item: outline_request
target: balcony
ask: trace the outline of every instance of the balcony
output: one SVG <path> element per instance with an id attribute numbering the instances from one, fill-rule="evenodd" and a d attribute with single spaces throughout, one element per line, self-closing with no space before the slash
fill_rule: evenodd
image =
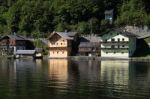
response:
<path id="1" fill-rule="evenodd" d="M 130 48 L 100 48 L 103 50 L 128 50 Z"/>
<path id="2" fill-rule="evenodd" d="M 101 42 L 101 44 L 105 44 L 114 45 L 122 45 L 130 43 L 127 41 L 122 41 L 116 42 L 118 41 L 114 42 L 116 41 L 110 42 L 111 41 L 107 42 Z"/>
<path id="3" fill-rule="evenodd" d="M 48 47 L 48 50 L 68 50 L 72 48 L 69 47 Z"/>

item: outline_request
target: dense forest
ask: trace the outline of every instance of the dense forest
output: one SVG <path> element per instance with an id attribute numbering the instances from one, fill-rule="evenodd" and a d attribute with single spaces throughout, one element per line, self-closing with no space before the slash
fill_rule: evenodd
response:
<path id="1" fill-rule="evenodd" d="M 40 35 L 44 35 L 53 31 L 77 31 L 81 33 L 100 33 L 106 30 L 107 28 L 112 27 L 117 27 L 127 25 L 132 25 L 141 26 L 145 25 L 150 26 L 150 1 L 148 0 L 0 0 L 0 33 L 2 34 L 6 34 L 15 33 L 28 36 L 32 36 L 36 37 Z M 105 10 L 109 10 L 110 9 L 114 9 L 115 17 L 115 21 L 114 23 L 111 27 L 105 19 L 104 21 L 104 14 Z"/>

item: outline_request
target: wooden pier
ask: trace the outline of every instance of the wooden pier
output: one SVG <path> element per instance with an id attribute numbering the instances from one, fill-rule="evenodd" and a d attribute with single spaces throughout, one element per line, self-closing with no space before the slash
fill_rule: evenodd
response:
<path id="1" fill-rule="evenodd" d="M 42 53 L 37 53 L 36 50 L 17 50 L 15 56 L 15 58 L 30 57 L 34 59 L 39 58 L 37 59 L 43 58 L 43 57 Z"/>

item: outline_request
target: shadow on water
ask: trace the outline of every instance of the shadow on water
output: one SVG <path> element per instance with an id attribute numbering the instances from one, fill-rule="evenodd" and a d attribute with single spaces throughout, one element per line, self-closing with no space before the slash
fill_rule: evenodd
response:
<path id="1" fill-rule="evenodd" d="M 150 94 L 150 62 L 140 62 L 118 61 L 108 61 L 86 60 L 74 60 L 60 59 L 38 60 L 22 59 L 20 60 L 0 60 L 0 99 L 51 99 L 101 99 L 113 99 L 111 98 L 118 99 L 116 98 L 125 99 L 134 99 L 139 98 L 141 99 L 148 98 Z"/>

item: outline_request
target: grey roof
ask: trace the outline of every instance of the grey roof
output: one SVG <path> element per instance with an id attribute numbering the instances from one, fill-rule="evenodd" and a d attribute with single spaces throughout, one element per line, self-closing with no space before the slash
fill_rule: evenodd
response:
<path id="1" fill-rule="evenodd" d="M 3 37 L 7 37 L 17 40 L 26 40 L 24 37 L 16 35 L 5 35 L 7 36 L 3 36 L 1 39 L 5 38 Z"/>
<path id="2" fill-rule="evenodd" d="M 80 39 L 80 43 L 79 47 L 86 47 L 84 48 L 89 47 L 87 48 L 92 47 L 99 47 L 101 39 L 102 38 L 95 35 L 89 35 L 87 36 L 82 36 Z"/>
<path id="3" fill-rule="evenodd" d="M 112 10 L 107 10 L 106 9 L 105 14 L 112 14 L 114 11 L 114 9 L 110 9 Z"/>
<path id="4" fill-rule="evenodd" d="M 138 38 L 140 39 L 150 37 L 150 32 L 143 32 L 143 34 L 142 32 Z M 137 33 L 137 35 L 138 35 L 138 34 Z"/>
<path id="5" fill-rule="evenodd" d="M 81 47 L 88 48 L 99 47 L 100 45 L 100 43 L 88 42 L 81 42 L 79 46 L 81 49 Z"/>
<path id="6" fill-rule="evenodd" d="M 94 35 L 90 35 L 86 36 L 82 36 L 81 38 L 81 42 L 100 42 L 101 41 L 101 37 Z"/>
<path id="7" fill-rule="evenodd" d="M 149 31 L 147 27 L 145 27 L 143 28 L 131 26 L 125 26 L 127 27 L 123 27 L 122 29 L 131 33 L 138 36 L 136 37 L 140 39 L 150 37 L 150 29 Z"/>
<path id="8" fill-rule="evenodd" d="M 79 33 L 77 32 L 67 32 L 68 36 L 73 37 L 77 34 Z"/>
<path id="9" fill-rule="evenodd" d="M 17 49 L 16 54 L 28 55 L 32 55 L 35 54 L 36 51 L 34 50 L 18 50 Z"/>
<path id="10" fill-rule="evenodd" d="M 67 34 L 69 33 L 64 32 L 57 32 L 57 34 L 59 34 L 62 38 L 71 40 L 74 39 Z"/>
<path id="11" fill-rule="evenodd" d="M 50 38 L 56 33 L 62 37 L 63 38 L 69 40 L 73 40 L 73 39 L 70 35 L 69 37 L 69 33 L 72 33 L 70 32 L 54 32 L 47 38 Z M 73 36 L 73 33 L 72 34 Z"/>
<path id="12" fill-rule="evenodd" d="M 35 48 L 35 51 L 38 52 L 42 52 L 43 50 L 43 48 Z"/>
<path id="13" fill-rule="evenodd" d="M 139 37 L 139 35 L 133 33 L 128 31 L 123 30 L 125 29 L 119 28 L 117 29 L 116 29 L 113 31 L 110 32 L 115 32 L 119 33 L 128 37 Z"/>
<path id="14" fill-rule="evenodd" d="M 99 35 L 102 36 L 106 34 L 113 33 L 115 32 L 128 37 L 138 37 L 138 35 L 132 33 L 127 31 L 125 31 L 121 28 L 117 28 L 119 29 L 115 29 L 107 33 L 103 33 Z"/>

